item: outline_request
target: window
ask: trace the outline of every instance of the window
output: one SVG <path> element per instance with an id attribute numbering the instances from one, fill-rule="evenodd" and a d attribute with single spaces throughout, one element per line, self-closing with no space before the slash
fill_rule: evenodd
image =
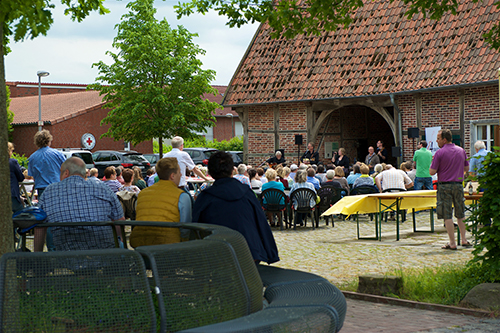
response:
<path id="1" fill-rule="evenodd" d="M 482 140 L 486 144 L 486 149 L 491 151 L 493 146 L 494 146 L 494 125 L 488 125 L 477 125 L 476 128 L 476 139 L 474 142 L 471 142 L 471 146 L 473 146 L 476 140 Z"/>

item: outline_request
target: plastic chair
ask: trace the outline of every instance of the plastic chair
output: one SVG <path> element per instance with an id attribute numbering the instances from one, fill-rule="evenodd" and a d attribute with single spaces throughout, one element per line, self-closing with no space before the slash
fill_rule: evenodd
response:
<path id="1" fill-rule="evenodd" d="M 283 230 L 283 211 L 285 218 L 285 226 L 287 219 L 287 205 L 286 200 L 287 198 L 283 191 L 276 189 L 267 189 L 262 192 L 259 199 L 262 207 L 264 211 L 278 215 L 279 222 L 280 226 L 280 230 Z"/>
<path id="2" fill-rule="evenodd" d="M 317 196 L 316 192 L 308 188 L 298 188 L 291 193 L 290 199 L 292 208 L 295 212 L 295 214 L 300 213 L 304 213 L 308 214 L 315 211 L 313 210 L 317 207 L 316 200 Z M 296 219 L 294 217 L 293 228 L 296 229 Z M 313 230 L 315 228 L 314 221 L 312 221 Z M 304 221 L 304 225 L 306 225 L 307 217 Z"/>
<path id="3" fill-rule="evenodd" d="M 341 199 L 341 193 L 342 189 L 329 185 L 321 187 L 317 192 L 317 194 L 320 198 L 320 201 L 317 206 L 316 213 L 317 217 L 316 220 L 317 222 L 316 227 L 318 227 L 319 219 L 320 219 L 320 215 Z M 329 216 L 325 216 L 326 225 L 328 225 Z M 332 219 L 332 226 L 334 226 L 333 217 Z"/>

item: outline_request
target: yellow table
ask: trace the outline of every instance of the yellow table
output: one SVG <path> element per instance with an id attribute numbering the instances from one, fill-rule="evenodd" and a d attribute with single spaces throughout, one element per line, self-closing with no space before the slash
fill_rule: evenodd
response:
<path id="1" fill-rule="evenodd" d="M 436 208 L 436 190 L 423 190 L 420 191 L 396 192 L 349 196 L 344 197 L 333 206 L 323 213 L 322 216 L 337 214 L 341 214 L 349 216 L 353 214 L 360 214 L 373 213 L 377 214 L 375 221 L 375 237 L 363 238 L 364 239 L 370 239 L 381 240 L 381 227 L 382 217 L 384 212 L 409 209 L 416 210 L 423 210 Z M 397 240 L 399 240 L 399 215 L 396 213 L 396 226 Z M 427 232 L 434 232 L 434 226 L 433 211 L 431 210 L 431 220 L 430 222 L 431 230 Z M 414 231 L 416 231 L 415 217 L 413 220 Z M 359 220 L 358 223 L 358 239 L 362 239 L 359 235 Z M 419 232 L 426 232 L 421 230 Z"/>
<path id="2" fill-rule="evenodd" d="M 417 230 L 414 213 L 413 216 L 413 226 L 414 232 L 434 232 L 434 225 L 433 210 L 436 206 L 436 190 L 423 190 L 419 191 L 396 192 L 388 193 L 379 193 L 363 195 L 347 196 L 343 198 L 327 210 L 320 216 L 327 216 L 335 214 L 341 214 L 349 216 L 353 214 L 362 214 L 373 213 L 377 214 L 375 221 L 375 237 L 369 237 L 361 238 L 359 235 L 359 220 L 358 223 L 358 239 L 370 239 L 381 240 L 381 228 L 382 216 L 384 212 L 412 209 L 413 213 L 417 210 L 424 210 L 431 209 L 430 230 Z M 470 196 L 464 193 L 466 206 L 472 204 L 478 199 L 479 195 Z M 397 240 L 399 240 L 399 217 L 396 213 L 396 224 Z"/>

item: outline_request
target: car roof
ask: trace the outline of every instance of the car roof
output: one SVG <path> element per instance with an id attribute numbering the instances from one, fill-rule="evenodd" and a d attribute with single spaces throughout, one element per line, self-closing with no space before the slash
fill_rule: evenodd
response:
<path id="1" fill-rule="evenodd" d="M 137 154 L 141 155 L 143 154 L 136 152 L 138 151 L 125 151 L 109 150 L 98 150 L 100 151 L 96 151 L 93 153 L 110 152 L 124 154 Z"/>
<path id="2" fill-rule="evenodd" d="M 183 150 L 197 150 L 210 151 L 214 150 L 212 151 L 216 151 L 218 150 L 214 148 L 210 148 L 194 147 L 191 147 L 187 148 L 183 148 Z"/>

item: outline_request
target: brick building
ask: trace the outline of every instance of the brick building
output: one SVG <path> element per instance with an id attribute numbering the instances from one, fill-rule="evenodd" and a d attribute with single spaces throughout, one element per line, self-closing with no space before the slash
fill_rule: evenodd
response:
<path id="1" fill-rule="evenodd" d="M 365 158 L 368 146 L 374 146 L 379 139 L 384 141 L 392 163 L 398 162 L 391 155 L 392 147 L 402 148 L 402 159 L 411 160 L 414 151 L 413 139 L 408 138 L 408 128 L 419 128 L 415 142 L 424 137 L 426 128 L 438 126 L 452 129 L 455 142 L 461 144 L 470 155 L 472 151 L 471 143 L 482 138 L 490 148 L 493 143 L 494 126 L 499 124 L 499 91 L 497 70 L 500 66 L 500 56 L 498 51 L 490 49 L 481 36 L 500 20 L 500 9 L 495 6 L 493 0 L 476 3 L 463 1 L 456 15 L 445 15 L 439 22 L 425 19 L 420 15 L 409 20 L 404 16 L 405 6 L 401 1 L 365 1 L 365 5 L 356 12 L 354 21 L 350 27 L 318 36 L 298 36 L 293 39 L 271 39 L 269 26 L 263 23 L 257 31 L 229 86 L 223 103 L 237 112 L 243 124 L 247 161 L 254 164 L 271 155 L 278 148 L 285 149 L 287 159 L 297 161 L 297 146 L 294 139 L 295 135 L 303 135 L 304 141 L 300 152 L 305 151 L 305 143 L 314 142 L 325 164 L 337 147 L 344 147 L 351 160 Z"/>
<path id="2" fill-rule="evenodd" d="M 98 91 L 86 91 L 86 85 L 74 84 L 64 84 L 42 83 L 42 119 L 44 123 L 43 127 L 51 132 L 54 138 L 51 146 L 59 148 L 63 147 L 82 148 L 81 138 L 84 134 L 89 133 L 95 137 L 96 143 L 92 151 L 108 149 L 113 150 L 123 150 L 126 143 L 122 140 L 115 141 L 111 138 L 100 138 L 108 129 L 110 125 L 100 125 L 101 121 L 107 114 L 110 109 L 102 109 L 103 103 Z M 32 140 L 38 129 L 38 84 L 27 82 L 7 82 L 11 93 L 10 110 L 14 112 L 12 140 L 16 147 L 16 152 L 28 156 L 37 149 Z M 215 110 L 216 123 L 215 127 L 209 130 L 207 139 L 229 140 L 234 136 L 232 132 L 238 127 L 237 113 L 228 108 Z M 135 146 L 131 145 L 130 149 L 145 153 L 153 153 L 152 140 L 141 143 Z M 221 103 L 226 86 L 214 86 L 220 91 L 217 96 L 210 95 L 204 96 L 212 101 Z M 236 118 L 228 117 L 229 113 Z"/>

